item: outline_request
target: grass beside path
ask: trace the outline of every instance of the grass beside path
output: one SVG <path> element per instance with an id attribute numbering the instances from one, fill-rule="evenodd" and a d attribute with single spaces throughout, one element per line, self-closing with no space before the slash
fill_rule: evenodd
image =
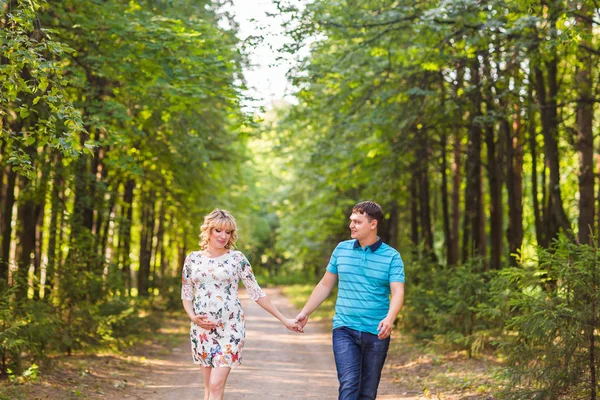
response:
<path id="1" fill-rule="evenodd" d="M 487 400 L 496 398 L 494 393 L 498 391 L 500 383 L 495 377 L 497 371 L 501 365 L 493 355 L 483 355 L 476 358 L 468 359 L 466 352 L 454 351 L 444 351 L 414 340 L 411 335 L 405 334 L 396 328 L 392 335 L 392 340 L 385 367 L 384 376 L 391 380 L 397 389 L 397 393 L 420 399 L 459 400 Z M 314 285 L 292 285 L 282 287 L 283 292 L 294 306 L 301 310 L 312 292 Z M 310 320 L 326 320 L 331 328 L 331 318 L 334 313 L 336 293 L 334 293 L 311 315 Z"/>

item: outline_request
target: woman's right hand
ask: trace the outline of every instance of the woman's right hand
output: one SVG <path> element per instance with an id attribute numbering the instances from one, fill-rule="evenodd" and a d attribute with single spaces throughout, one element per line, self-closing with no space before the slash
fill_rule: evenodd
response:
<path id="1" fill-rule="evenodd" d="M 216 323 L 210 320 L 205 316 L 201 315 L 194 315 L 191 319 L 194 323 L 202 328 L 207 330 L 211 330 L 215 328 L 216 327 Z"/>

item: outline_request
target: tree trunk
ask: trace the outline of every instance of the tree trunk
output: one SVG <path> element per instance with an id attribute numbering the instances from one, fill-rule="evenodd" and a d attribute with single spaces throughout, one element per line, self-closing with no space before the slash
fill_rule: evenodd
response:
<path id="1" fill-rule="evenodd" d="M 503 240 L 503 221 L 504 217 L 503 198 L 503 181 L 502 166 L 504 165 L 503 152 L 502 150 L 504 141 L 500 141 L 497 137 L 496 128 L 497 124 L 495 119 L 486 124 L 484 129 L 485 137 L 487 162 L 486 167 L 489 190 L 489 211 L 490 249 L 490 258 L 489 267 L 496 270 L 502 268 Z M 498 108 L 498 104 L 503 102 L 503 97 L 498 89 L 495 75 L 492 72 L 492 66 L 488 56 L 484 55 L 483 71 L 486 84 L 482 89 L 485 94 L 486 113 L 491 116 L 500 114 Z M 485 225 L 483 228 L 483 239 L 485 242 Z M 498 69 L 496 73 L 505 73 Z M 502 47 L 496 43 L 496 48 Z M 485 222 L 485 217 L 481 219 Z M 482 206 L 484 202 L 482 197 Z"/>
<path id="2" fill-rule="evenodd" d="M 148 296 L 149 292 L 150 267 L 151 263 L 152 247 L 152 242 L 154 235 L 155 209 L 155 193 L 152 191 L 147 193 L 142 205 L 141 227 L 140 244 L 140 250 L 138 280 L 138 296 Z"/>
<path id="3" fill-rule="evenodd" d="M 166 286 L 168 282 L 164 279 L 167 277 L 167 273 L 168 259 L 166 255 L 166 249 L 168 249 L 170 245 L 170 235 L 167 235 L 167 238 L 162 240 L 164 241 L 162 247 L 161 245 L 160 254 L 160 272 L 161 282 Z"/>
<path id="4" fill-rule="evenodd" d="M 51 196 L 51 211 L 47 252 L 48 262 L 46 270 L 45 293 L 53 293 L 55 274 L 57 265 L 59 248 L 60 248 L 60 242 L 57 238 L 59 220 L 59 216 L 63 214 L 63 200 L 61 197 L 62 189 L 64 184 L 62 158 L 61 154 L 58 151 L 55 155 L 53 172 L 54 171 Z"/>
<path id="5" fill-rule="evenodd" d="M 458 127 L 454 129 L 452 137 L 452 203 L 450 237 L 453 258 L 448 260 L 449 265 L 454 265 L 458 264 L 460 243 L 460 187 L 462 180 L 462 128 Z M 464 63 L 458 63 L 456 66 L 456 85 L 454 88 L 454 97 L 457 101 L 461 100 L 461 92 L 464 86 L 464 80 L 465 70 Z"/>
<path id="6" fill-rule="evenodd" d="M 535 77 L 535 84 L 538 104 L 540 111 L 546 166 L 549 170 L 548 195 L 548 201 L 544 211 L 548 240 L 555 238 L 561 228 L 570 239 L 574 240 L 570 224 L 563 207 L 560 182 L 560 174 L 558 146 L 558 114 L 557 110 L 558 82 L 558 60 L 555 49 L 549 60 L 545 62 L 547 77 L 546 80 L 539 64 L 534 64 L 533 69 Z M 557 10 L 549 9 L 549 18 L 552 40 L 557 40 L 556 35 Z"/>
<path id="7" fill-rule="evenodd" d="M 537 245 L 547 248 L 549 244 L 544 227 L 543 215 L 541 211 L 541 207 L 539 199 L 538 172 L 538 158 L 536 134 L 535 114 L 533 108 L 533 103 L 532 84 L 530 84 L 528 90 L 528 100 L 529 104 L 528 109 L 527 131 L 532 163 L 531 169 L 532 171 L 531 177 L 533 210 L 535 226 Z M 530 83 L 532 78 L 530 77 Z"/>
<path id="8" fill-rule="evenodd" d="M 451 229 L 452 254 L 454 255 L 454 259 L 451 265 L 458 264 L 460 235 L 460 196 L 462 176 L 462 151 L 461 136 L 458 130 L 454 135 L 453 155 L 452 174 L 453 178 L 452 183 L 452 213 L 451 218 L 452 222 Z"/>
<path id="9" fill-rule="evenodd" d="M 43 233 L 44 235 L 44 219 L 46 210 L 46 193 L 48 189 L 48 184 L 51 171 L 51 163 L 49 159 L 49 148 L 45 148 L 40 158 L 42 162 L 40 183 L 36 192 L 35 221 L 35 240 L 34 263 L 34 269 L 36 278 L 33 285 L 34 293 L 34 299 L 39 299 L 41 295 L 42 275 Z"/>
<path id="10" fill-rule="evenodd" d="M 420 229 L 423 236 L 424 244 L 424 249 L 427 254 L 432 260 L 436 260 L 435 254 L 433 250 L 433 235 L 431 215 L 429 179 L 429 143 L 426 131 L 416 131 L 415 134 L 417 138 L 417 151 L 416 158 L 418 161 L 418 195 L 419 203 L 419 218 L 421 225 Z"/>
<path id="11" fill-rule="evenodd" d="M 402 172 L 400 167 L 401 151 L 399 135 L 392 136 L 390 143 L 391 149 L 392 165 L 391 180 L 393 183 L 392 189 L 392 200 L 387 207 L 390 213 L 390 217 L 386 222 L 385 226 L 386 226 L 387 239 L 386 243 L 388 243 L 395 248 L 398 246 L 399 234 L 399 220 L 398 199 L 400 195 L 400 191 L 398 183 L 401 178 Z"/>
<path id="12" fill-rule="evenodd" d="M 108 208 L 103 228 L 101 232 L 99 240 L 100 244 L 100 249 L 99 253 L 103 261 L 106 262 L 107 256 L 108 241 L 110 234 L 110 228 L 111 222 L 113 218 L 113 214 L 115 209 L 118 192 L 117 191 L 120 184 L 116 184 L 117 189 L 112 192 L 110 196 Z"/>
<path id="13" fill-rule="evenodd" d="M 577 115 L 577 138 L 579 162 L 579 202 L 578 241 L 582 244 L 590 244 L 591 236 L 594 229 L 594 184 L 593 161 L 593 105 L 592 101 L 593 93 L 593 83 L 592 79 L 593 67 L 593 61 L 591 53 L 580 47 L 577 54 L 577 62 L 576 85 L 578 94 Z M 587 47 L 593 47 L 588 38 L 593 35 L 591 19 L 593 15 L 586 6 L 586 2 L 582 2 L 582 8 L 579 13 L 589 18 L 577 17 L 577 23 L 581 32 L 580 37 L 582 38 L 580 44 Z"/>
<path id="14" fill-rule="evenodd" d="M 119 242 L 122 250 L 121 255 L 121 261 L 123 280 L 126 292 L 129 294 L 132 286 L 131 283 L 131 271 L 130 267 L 131 262 L 130 258 L 131 242 L 131 230 L 133 214 L 133 202 L 135 183 L 134 179 L 129 179 L 125 185 L 123 200 L 123 214 L 121 220 L 119 236 L 120 236 Z"/>
<path id="15" fill-rule="evenodd" d="M 15 261 L 17 265 L 13 282 L 18 283 L 17 296 L 21 299 L 26 298 L 28 289 L 27 282 L 28 273 L 32 260 L 32 255 L 35 250 L 35 234 L 36 222 L 35 211 L 36 205 L 33 191 L 31 187 L 31 183 L 29 179 L 23 176 L 19 176 L 19 191 L 17 221 L 17 231 L 16 235 L 18 239 L 16 243 Z"/>
<path id="16" fill-rule="evenodd" d="M 473 106 L 471 117 L 471 124 L 469 130 L 469 141 L 467 151 L 467 163 L 466 167 L 467 175 L 467 181 L 465 191 L 465 222 L 464 226 L 463 261 L 476 255 L 485 258 L 486 253 L 485 244 L 485 232 L 481 233 L 484 226 L 483 211 L 482 180 L 482 164 L 481 160 L 482 140 L 482 130 L 479 122 L 474 119 L 481 115 L 481 102 L 482 104 L 480 81 L 480 65 L 478 59 L 474 57 L 471 69 L 471 75 L 473 90 L 472 100 Z"/>
<path id="17" fill-rule="evenodd" d="M 413 250 L 416 252 L 418 248 L 420 239 L 419 230 L 419 215 L 418 192 L 417 183 L 418 177 L 413 172 L 410 179 L 410 186 L 411 222 L 411 240 L 413 244 Z M 415 171 L 416 165 L 414 162 L 412 170 Z"/>
<path id="18" fill-rule="evenodd" d="M 502 185 L 503 187 L 501 170 L 502 160 L 498 158 L 498 154 L 494 129 L 494 125 L 488 125 L 485 130 L 486 137 L 487 159 L 487 167 L 490 196 L 490 203 L 489 207 L 490 217 L 490 232 L 491 240 L 490 269 L 500 269 L 502 265 L 503 243 L 503 216 L 504 212 L 503 208 Z"/>
<path id="19" fill-rule="evenodd" d="M 106 195 L 108 191 L 107 187 L 111 185 L 108 181 L 108 170 L 106 164 L 103 162 L 106 156 L 107 149 L 99 146 L 96 149 L 96 156 L 92 165 L 92 171 L 96 171 L 92 180 L 92 185 L 95 187 L 92 201 L 93 221 L 92 226 L 94 251 L 93 268 L 95 276 L 103 276 L 106 263 L 106 259 L 104 251 L 105 247 L 105 238 L 104 233 L 105 229 L 110 223 L 111 206 L 107 202 Z M 114 204 L 114 201 L 112 197 L 108 201 Z"/>
<path id="20" fill-rule="evenodd" d="M 443 225 L 446 253 L 446 265 L 454 265 L 456 262 L 456 255 L 453 253 L 454 245 L 450 227 L 449 204 L 448 197 L 449 199 L 448 188 L 447 165 L 447 135 L 442 132 L 441 141 L 441 164 L 442 186 L 441 190 L 442 202 Z"/>
<path id="21" fill-rule="evenodd" d="M 6 146 L 6 141 L 1 140 L 0 143 L 0 210 L 4 210 L 4 204 L 6 197 L 4 193 L 5 188 L 4 181 L 4 173 L 6 168 L 4 151 Z M 0 239 L 3 233 L 2 229 L 4 228 L 4 214 L 0 212 Z M 0 131 L 2 131 L 4 120 L 1 116 L 0 119 Z M 2 261 L 0 258 L 0 264 Z"/>
<path id="22" fill-rule="evenodd" d="M 387 241 L 392 247 L 396 248 L 398 245 L 398 237 L 399 231 L 398 233 L 399 223 L 399 217 L 398 204 L 394 199 L 387 207 L 389 211 L 390 216 L 387 222 Z"/>
<path id="23" fill-rule="evenodd" d="M 177 276 L 181 276 L 185 259 L 187 255 L 187 232 L 183 232 L 183 243 L 180 245 L 179 250 L 179 260 L 177 270 Z"/>
<path id="24" fill-rule="evenodd" d="M 12 167 L 8 167 L 3 213 L 2 242 L 2 252 L 0 255 L 0 277 L 4 280 L 8 281 L 10 261 L 10 253 L 12 234 L 13 207 L 15 202 L 15 197 L 16 173 Z"/>
<path id="25" fill-rule="evenodd" d="M 511 129 L 508 120 L 504 118 L 501 120 L 500 127 L 501 132 L 505 140 L 506 158 L 506 184 L 508 196 L 508 212 L 509 216 L 508 227 L 506 234 L 509 248 L 510 261 L 512 266 L 517 266 L 517 260 L 516 253 L 522 245 L 523 237 L 523 228 L 522 221 L 523 215 L 522 192 L 523 148 L 522 127 L 520 113 L 520 109 L 515 105 L 515 113 L 513 117 L 514 125 L 514 135 Z M 535 175 L 537 171 L 533 170 L 531 174 Z"/>
<path id="26" fill-rule="evenodd" d="M 153 260 L 154 260 L 152 272 L 152 288 L 160 288 L 161 285 L 158 285 L 159 279 L 164 279 L 164 276 L 162 274 L 162 261 L 164 242 L 164 232 L 165 228 L 164 226 L 166 214 L 166 199 L 161 202 L 158 220 L 158 226 L 156 232 L 156 245 L 154 248 L 154 253 Z M 159 270 L 161 274 L 158 278 Z"/>

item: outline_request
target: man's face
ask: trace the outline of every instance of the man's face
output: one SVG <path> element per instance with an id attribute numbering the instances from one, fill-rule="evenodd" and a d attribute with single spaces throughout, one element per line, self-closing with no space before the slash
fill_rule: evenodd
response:
<path id="1" fill-rule="evenodd" d="M 350 217 L 350 223 L 351 237 L 360 241 L 366 239 L 376 228 L 377 224 L 376 220 L 369 221 L 369 217 L 365 214 L 357 213 L 353 213 Z"/>

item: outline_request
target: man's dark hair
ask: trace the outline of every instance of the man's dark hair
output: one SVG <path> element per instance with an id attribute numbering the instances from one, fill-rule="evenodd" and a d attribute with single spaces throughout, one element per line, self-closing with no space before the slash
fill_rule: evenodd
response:
<path id="1" fill-rule="evenodd" d="M 382 223 L 384 218 L 383 211 L 380 205 L 372 201 L 365 201 L 357 203 L 353 208 L 351 212 L 355 213 L 357 212 L 362 214 L 366 214 L 370 222 L 374 219 L 378 221 L 378 226 Z"/>

